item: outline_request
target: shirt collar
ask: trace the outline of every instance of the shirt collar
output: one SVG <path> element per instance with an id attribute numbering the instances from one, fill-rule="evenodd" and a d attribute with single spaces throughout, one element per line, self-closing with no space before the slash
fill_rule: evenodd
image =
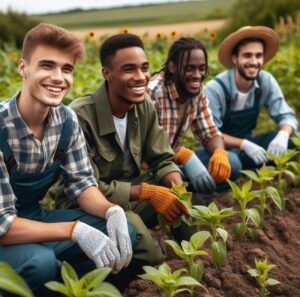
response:
<path id="1" fill-rule="evenodd" d="M 107 89 L 106 84 L 104 81 L 99 88 L 93 93 L 92 97 L 96 107 L 96 111 L 99 130 L 99 135 L 102 136 L 108 134 L 117 132 L 116 131 L 113 119 L 111 107 L 109 101 Z M 128 112 L 128 118 L 129 120 L 132 115 L 135 119 L 138 117 L 135 105 L 132 110 Z"/>
<path id="2" fill-rule="evenodd" d="M 229 71 L 229 79 L 230 89 L 234 95 L 234 97 L 236 97 L 238 93 L 238 91 L 235 80 L 235 69 L 233 68 L 232 67 Z M 251 87 L 249 91 L 249 93 L 253 93 L 256 89 L 260 89 L 260 87 L 258 83 L 257 79 L 255 79 L 252 86 Z"/>
<path id="3" fill-rule="evenodd" d="M 17 99 L 19 96 L 21 92 L 18 92 L 12 97 L 9 103 L 9 106 L 8 111 L 11 117 L 13 122 L 16 129 L 16 133 L 18 138 L 21 139 L 34 134 L 31 130 L 27 125 L 23 119 L 18 109 L 17 103 Z M 57 117 L 52 107 L 51 106 L 47 119 L 47 126 L 55 126 L 57 121 Z"/>
<path id="4" fill-rule="evenodd" d="M 22 118 L 19 112 L 17 105 L 17 98 L 19 97 L 20 93 L 21 92 L 17 92 L 12 98 L 9 103 L 9 106 L 8 111 L 11 117 L 13 122 L 16 129 L 16 133 L 18 138 L 21 139 L 29 135 L 31 135 L 33 134 L 31 130 L 28 127 L 25 122 Z"/>

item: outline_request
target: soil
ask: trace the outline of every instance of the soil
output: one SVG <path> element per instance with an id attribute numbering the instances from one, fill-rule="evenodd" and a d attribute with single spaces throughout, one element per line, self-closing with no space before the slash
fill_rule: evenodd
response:
<path id="1" fill-rule="evenodd" d="M 268 262 L 278 266 L 270 272 L 269 276 L 278 280 L 280 284 L 268 288 L 272 297 L 300 297 L 300 188 L 292 188 L 287 195 L 286 211 L 273 210 L 272 215 L 266 215 L 264 231 L 258 232 L 258 239 L 254 241 L 247 239 L 240 241 L 233 240 L 232 236 L 230 235 L 227 243 L 228 257 L 225 265 L 220 268 L 213 267 L 209 257 L 200 257 L 205 266 L 205 272 L 202 281 L 209 293 L 205 293 L 204 289 L 198 289 L 194 292 L 193 297 L 253 297 L 258 296 L 258 286 L 255 279 L 248 274 L 247 270 L 255 267 L 254 258 L 259 259 L 268 258 Z M 138 279 L 131 282 L 128 288 L 123 292 L 123 296 L 128 297 L 158 297 L 162 296 L 159 288 L 154 284 L 149 281 Z M 169 247 L 167 250 L 167 262 L 174 270 L 185 266 L 184 262 L 176 257 Z M 234 206 L 233 202 L 225 198 L 226 194 L 220 194 L 213 199 L 216 204 L 221 207 L 230 207 Z M 233 219 L 226 221 L 226 229 L 232 234 Z M 187 292 L 175 295 L 179 297 L 186 297 L 190 296 Z"/>
<path id="2" fill-rule="evenodd" d="M 147 26 L 131 27 L 122 28 L 116 27 L 94 28 L 83 29 L 77 30 L 73 30 L 74 33 L 81 38 L 90 37 L 90 33 L 92 33 L 93 37 L 91 37 L 95 40 L 102 36 L 108 36 L 126 31 L 130 33 L 136 34 L 142 36 L 147 35 L 149 39 L 155 39 L 157 36 L 157 34 L 168 36 L 178 37 L 184 35 L 189 35 L 193 36 L 196 34 L 206 32 L 210 33 L 214 32 L 220 28 L 225 25 L 225 20 L 209 20 L 207 21 L 192 22 L 182 23 L 168 24 Z"/>

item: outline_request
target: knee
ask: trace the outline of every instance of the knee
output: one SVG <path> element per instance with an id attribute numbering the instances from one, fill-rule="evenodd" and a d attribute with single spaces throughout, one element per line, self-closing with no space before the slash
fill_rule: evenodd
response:
<path id="1" fill-rule="evenodd" d="M 37 254 L 36 252 L 32 257 L 24 268 L 24 271 L 26 275 L 25 277 L 29 284 L 32 289 L 36 290 L 44 286 L 45 283 L 49 281 L 55 280 L 60 267 L 60 263 L 57 259 L 54 253 L 51 249 L 46 248 L 44 249 L 40 249 Z"/>
<path id="2" fill-rule="evenodd" d="M 138 243 L 134 252 L 134 258 L 142 260 L 148 263 L 148 265 L 154 266 L 159 264 L 162 263 L 164 257 L 159 241 L 161 239 L 156 239 L 152 237 L 148 229 L 148 233 L 144 232 L 143 234 L 139 234 L 137 235 L 138 241 Z"/>
<path id="3" fill-rule="evenodd" d="M 131 242 L 133 249 L 136 246 L 137 242 L 137 234 L 135 229 L 133 225 L 128 223 L 128 231 Z"/>
<path id="4" fill-rule="evenodd" d="M 126 214 L 129 223 L 131 223 L 127 225 L 131 226 L 133 225 L 135 230 L 136 236 L 136 243 L 133 247 L 133 258 L 135 259 L 144 261 L 150 265 L 155 265 L 161 263 L 163 259 L 163 256 L 161 248 L 159 244 L 152 236 L 149 229 L 146 226 L 139 215 L 131 211 L 127 211 Z"/>
<path id="5" fill-rule="evenodd" d="M 240 170 L 241 172 L 242 168 L 242 164 L 241 161 L 239 157 L 235 152 L 229 151 L 228 153 L 230 165 L 231 165 L 231 174 L 230 178 L 231 180 L 235 180 L 241 176 Z"/>

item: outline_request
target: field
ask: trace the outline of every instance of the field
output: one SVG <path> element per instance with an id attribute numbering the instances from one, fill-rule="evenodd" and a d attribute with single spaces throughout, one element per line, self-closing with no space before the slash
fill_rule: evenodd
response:
<path id="1" fill-rule="evenodd" d="M 174 3 L 138 6 L 136 7 L 127 7 L 108 9 L 84 11 L 75 11 L 67 13 L 33 16 L 37 19 L 66 27 L 70 29 L 79 28 L 114 27 L 123 27 L 145 25 L 159 25 L 169 23 L 179 23 L 190 22 L 208 19 L 219 18 L 224 18 L 228 10 L 231 6 L 234 0 L 229 0 L 225 1 L 221 0 L 211 0 L 207 1 L 194 1 Z"/>

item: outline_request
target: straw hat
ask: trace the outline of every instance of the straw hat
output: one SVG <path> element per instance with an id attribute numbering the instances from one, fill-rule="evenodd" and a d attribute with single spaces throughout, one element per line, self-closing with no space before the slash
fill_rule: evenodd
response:
<path id="1" fill-rule="evenodd" d="M 277 33 L 269 27 L 263 26 L 245 26 L 234 32 L 224 39 L 221 44 L 219 48 L 218 55 L 219 61 L 227 68 L 232 68 L 232 52 L 236 45 L 242 40 L 246 38 L 258 38 L 264 41 L 264 63 L 265 63 L 272 59 L 276 53 L 279 47 L 279 37 Z"/>

